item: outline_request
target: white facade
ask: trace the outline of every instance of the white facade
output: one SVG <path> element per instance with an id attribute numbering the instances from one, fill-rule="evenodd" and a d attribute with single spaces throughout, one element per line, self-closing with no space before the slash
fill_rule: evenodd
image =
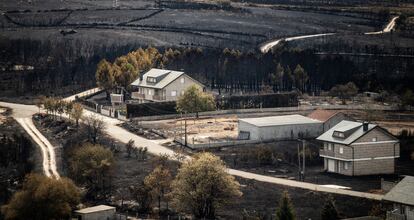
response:
<path id="1" fill-rule="evenodd" d="M 100 206 L 96 206 L 83 209 L 75 211 L 75 216 L 80 220 L 115 220 L 116 218 L 115 213 L 117 208 L 113 207 L 104 205 L 98 205 Z"/>
<path id="2" fill-rule="evenodd" d="M 289 115 L 285 116 L 265 117 L 260 118 L 246 119 L 240 119 L 238 125 L 239 132 L 245 132 L 250 133 L 250 140 L 291 140 L 299 138 L 314 138 L 320 135 L 323 131 L 323 123 L 317 120 L 312 119 L 299 115 Z"/>

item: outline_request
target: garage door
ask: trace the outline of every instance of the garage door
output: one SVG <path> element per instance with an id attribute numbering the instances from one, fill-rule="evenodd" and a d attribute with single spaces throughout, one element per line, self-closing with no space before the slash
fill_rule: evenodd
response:
<path id="1" fill-rule="evenodd" d="M 335 172 L 335 160 L 328 159 L 328 171 L 331 172 Z"/>

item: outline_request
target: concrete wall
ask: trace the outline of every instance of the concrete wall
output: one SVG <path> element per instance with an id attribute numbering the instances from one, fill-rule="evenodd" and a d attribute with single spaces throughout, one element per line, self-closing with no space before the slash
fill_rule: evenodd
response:
<path id="1" fill-rule="evenodd" d="M 203 89 L 201 85 L 191 78 L 184 74 L 165 87 L 163 92 L 165 92 L 166 101 L 173 101 L 178 99 L 178 97 L 182 95 L 184 91 L 193 85 L 195 85 L 201 89 L 202 90 Z M 171 95 L 172 91 L 176 91 L 176 96 L 173 96 Z M 181 82 L 181 79 L 184 78 L 184 83 Z"/>
<path id="2" fill-rule="evenodd" d="M 250 134 L 250 140 L 259 140 L 259 134 L 258 127 L 252 125 L 243 121 L 238 120 L 238 130 L 240 134 L 240 131 L 249 132 Z"/>
<path id="3" fill-rule="evenodd" d="M 394 159 L 371 159 L 373 160 L 355 161 L 354 162 L 354 175 L 358 176 L 359 175 L 364 175 L 385 174 L 390 174 L 394 173 Z"/>
<path id="4" fill-rule="evenodd" d="M 296 139 L 300 137 L 307 138 L 315 138 L 319 136 L 323 132 L 322 123 L 311 123 L 309 124 L 300 124 L 290 125 L 274 126 L 258 127 L 258 133 L 257 138 L 261 140 L 267 140 L 271 139 L 280 140 L 285 140 Z M 251 138 L 256 137 L 254 134 Z"/>

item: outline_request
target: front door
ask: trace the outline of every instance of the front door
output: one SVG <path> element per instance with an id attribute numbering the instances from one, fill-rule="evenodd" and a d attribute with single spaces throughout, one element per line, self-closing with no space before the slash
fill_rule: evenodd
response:
<path id="1" fill-rule="evenodd" d="M 328 171 L 331 172 L 335 172 L 335 160 L 328 159 Z"/>

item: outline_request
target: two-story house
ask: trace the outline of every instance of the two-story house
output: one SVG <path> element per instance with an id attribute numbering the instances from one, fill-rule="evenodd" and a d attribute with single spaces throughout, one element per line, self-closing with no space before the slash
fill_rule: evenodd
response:
<path id="1" fill-rule="evenodd" d="M 317 140 L 323 141 L 323 149 L 320 150 L 320 156 L 324 158 L 324 169 L 329 172 L 337 173 L 350 176 L 381 174 L 390 174 L 394 173 L 395 165 L 395 159 L 399 157 L 399 141 L 394 136 L 384 129 L 377 125 L 365 122 L 356 122 L 344 120 L 339 123 L 318 137 Z"/>
<path id="2" fill-rule="evenodd" d="M 132 83 L 131 86 L 134 91 L 131 95 L 132 98 L 139 100 L 143 102 L 154 101 L 176 101 L 178 97 L 184 94 L 185 90 L 194 85 L 198 87 L 202 90 L 204 89 L 204 85 L 192 78 L 183 72 L 153 68 L 144 74 L 139 78 Z"/>

